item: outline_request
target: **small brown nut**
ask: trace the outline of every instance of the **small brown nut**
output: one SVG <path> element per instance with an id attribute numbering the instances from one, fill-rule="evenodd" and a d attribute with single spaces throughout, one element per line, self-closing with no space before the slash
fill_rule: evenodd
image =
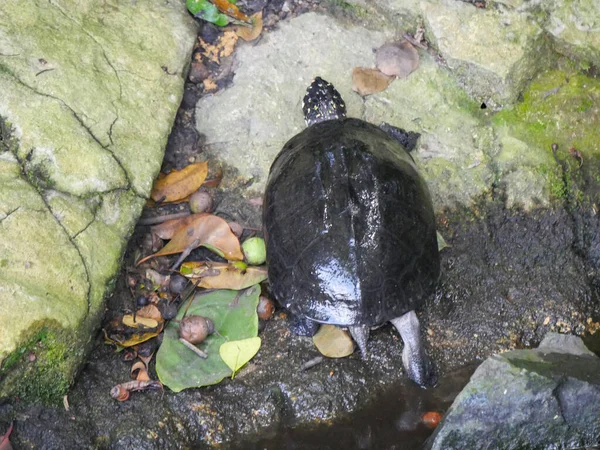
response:
<path id="1" fill-rule="evenodd" d="M 274 302 L 269 298 L 265 296 L 260 296 L 259 303 L 257 309 L 258 316 L 262 320 L 269 320 L 273 315 L 275 309 Z"/>
<path id="2" fill-rule="evenodd" d="M 179 325 L 179 334 L 180 338 L 184 339 L 193 344 L 198 344 L 204 341 L 208 336 L 214 332 L 214 324 L 211 319 L 196 315 L 192 315 L 184 318 Z"/>
<path id="3" fill-rule="evenodd" d="M 203 191 L 197 191 L 190 196 L 189 202 L 190 210 L 194 213 L 198 213 L 211 212 L 213 207 L 213 203 L 211 195 L 207 192 Z"/>

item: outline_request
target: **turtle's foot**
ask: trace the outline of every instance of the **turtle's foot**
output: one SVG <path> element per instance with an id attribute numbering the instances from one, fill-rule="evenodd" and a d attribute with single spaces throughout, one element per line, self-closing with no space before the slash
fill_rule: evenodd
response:
<path id="1" fill-rule="evenodd" d="M 408 152 L 412 151 L 416 146 L 417 141 L 420 136 L 419 133 L 412 132 L 408 132 L 402 129 L 388 124 L 384 122 L 379 127 L 388 134 L 399 142 L 405 149 Z"/>
<path id="2" fill-rule="evenodd" d="M 424 388 L 437 385 L 437 377 L 434 371 L 432 362 L 426 353 L 423 347 L 420 336 L 420 327 L 418 319 L 414 311 L 411 311 L 395 319 L 391 320 L 392 324 L 397 328 L 404 342 L 404 347 L 402 357 L 403 364 L 408 375 L 415 383 Z"/>
<path id="3" fill-rule="evenodd" d="M 300 336 L 304 336 L 311 337 L 316 333 L 320 325 L 319 323 L 309 319 L 290 314 L 289 326 L 291 331 L 295 334 Z"/>
<path id="4" fill-rule="evenodd" d="M 361 352 L 363 358 L 366 358 L 367 354 L 367 343 L 369 335 L 369 326 L 362 326 L 350 326 L 349 330 L 352 337 L 357 344 Z"/>

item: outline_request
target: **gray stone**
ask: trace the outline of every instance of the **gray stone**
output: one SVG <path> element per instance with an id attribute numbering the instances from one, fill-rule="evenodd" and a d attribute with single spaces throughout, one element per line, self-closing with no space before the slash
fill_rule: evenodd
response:
<path id="1" fill-rule="evenodd" d="M 579 337 L 561 337 L 553 333 L 545 338 L 540 348 L 533 350 L 516 350 L 490 357 L 478 368 L 467 385 L 459 395 L 428 442 L 430 449 L 555 448 L 577 448 L 600 445 L 600 359 L 586 349 Z"/>
<path id="2" fill-rule="evenodd" d="M 428 38 L 439 51 L 449 67 L 463 84 L 470 94 L 491 106 L 508 105 L 515 102 L 529 80 L 539 71 L 547 51 L 542 29 L 534 22 L 528 19 L 523 15 L 508 9 L 477 8 L 470 3 L 447 0 L 436 2 L 425 2 L 421 4 Z"/>
<path id="3" fill-rule="evenodd" d="M 243 181 L 253 180 L 252 188 L 262 193 L 271 163 L 286 141 L 305 127 L 301 106 L 306 88 L 315 76 L 320 76 L 334 84 L 345 100 L 349 116 L 361 117 L 363 110 L 362 99 L 351 90 L 351 73 L 355 66 L 374 66 L 375 58 L 373 50 L 385 43 L 386 35 L 359 27 L 348 27 L 326 16 L 313 13 L 309 13 L 279 24 L 279 29 L 263 37 L 259 44 L 241 46 L 236 53 L 237 68 L 233 82 L 233 86 L 214 95 L 207 95 L 199 100 L 196 111 L 197 130 L 206 136 L 206 146 L 211 156 L 236 169 Z"/>
<path id="4" fill-rule="evenodd" d="M 596 0 L 575 0 L 573 1 L 553 1 L 544 6 L 550 10 L 550 19 L 547 23 L 546 28 L 554 37 L 557 50 L 567 55 L 600 66 L 600 7 Z"/>
<path id="5" fill-rule="evenodd" d="M 182 1 L 159 4 L 143 1 L 110 5 L 100 1 L 80 2 L 74 0 L 21 2 L 10 0 L 0 3 L 0 191 L 0 379 L 0 398 L 15 392 L 21 396 L 55 398 L 69 385 L 85 354 L 104 309 L 103 300 L 118 269 L 125 245 L 160 167 L 167 138 L 182 95 L 184 77 L 195 38 L 196 28 Z M 25 362 L 23 355 L 35 352 L 35 363 Z"/>

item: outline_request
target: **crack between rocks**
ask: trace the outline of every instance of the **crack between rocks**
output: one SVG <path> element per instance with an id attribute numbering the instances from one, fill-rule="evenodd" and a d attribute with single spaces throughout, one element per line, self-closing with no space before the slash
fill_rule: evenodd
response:
<path id="1" fill-rule="evenodd" d="M 92 285 L 90 273 L 80 249 L 79 248 L 74 240 L 74 238 L 69 235 L 68 231 L 62 223 L 54 213 L 51 207 L 40 190 L 30 183 L 27 179 L 26 175 L 23 173 L 20 175 L 27 180 L 28 184 L 32 186 L 46 207 L 46 209 L 55 220 L 58 225 L 63 231 L 65 235 L 78 254 L 85 272 L 85 276 L 88 287 L 86 294 L 87 306 L 86 314 L 86 318 L 88 317 L 91 309 L 91 302 L 90 298 Z"/>
<path id="2" fill-rule="evenodd" d="M 8 211 L 4 217 L 0 218 L 0 223 L 9 217 L 14 213 L 20 209 L 20 207 L 17 207 L 12 210 Z"/>
<path id="3" fill-rule="evenodd" d="M 121 161 L 109 147 L 109 145 L 104 145 L 100 140 L 85 123 L 74 109 L 63 100 L 53 95 L 42 92 L 29 85 L 23 81 L 12 72 L 7 73 L 18 83 L 38 95 L 52 99 L 57 101 L 69 110 L 77 121 L 86 131 L 89 136 L 104 150 L 108 152 L 123 172 L 127 182 L 127 185 L 116 189 L 129 189 L 138 197 L 144 199 L 149 198 L 140 194 L 133 185 L 128 172 Z M 112 142 L 112 128 L 118 120 L 118 115 L 111 125 L 109 138 Z M 105 192 L 109 192 L 112 190 L 104 191 Z M 27 155 L 30 156 L 31 152 Z"/>
<path id="4" fill-rule="evenodd" d="M 561 377 L 557 384 L 557 385 L 551 392 L 552 396 L 556 399 L 562 420 L 563 420 L 564 424 L 570 428 L 569 424 L 564 414 L 563 409 L 563 405 L 559 395 L 559 391 L 560 391 L 565 382 L 565 378 Z"/>

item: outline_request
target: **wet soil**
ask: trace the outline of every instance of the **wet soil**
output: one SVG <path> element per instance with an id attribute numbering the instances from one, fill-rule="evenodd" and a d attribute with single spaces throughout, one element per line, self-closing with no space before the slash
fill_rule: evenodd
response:
<path id="1" fill-rule="evenodd" d="M 130 364 L 98 335 L 91 355 L 68 396 L 68 406 L 35 406 L 16 403 L 0 405 L 0 430 L 6 430 L 11 420 L 16 422 L 11 440 L 15 448 L 139 449 L 224 448 L 419 448 L 430 432 L 419 420 L 424 411 L 444 412 L 467 381 L 476 364 L 494 353 L 516 348 L 535 347 L 549 330 L 583 335 L 592 349 L 600 350 L 600 333 L 589 334 L 590 324 L 600 320 L 600 224 L 590 205 L 560 204 L 554 209 L 527 213 L 505 210 L 499 193 L 473 209 L 448 212 L 438 217 L 439 230 L 451 246 L 441 252 L 443 274 L 436 294 L 420 313 L 427 348 L 435 361 L 440 377 L 439 387 L 425 392 L 409 383 L 401 367 L 401 337 L 388 325 L 371 332 L 367 359 L 355 355 L 339 360 L 328 360 L 306 371 L 300 369 L 303 363 L 318 355 L 310 339 L 292 335 L 282 310 L 262 328 L 263 347 L 249 365 L 233 380 L 226 380 L 215 386 L 181 392 L 135 392 L 129 401 L 117 402 L 108 395 L 114 385 L 129 380 Z M 165 172 L 203 159 L 202 138 L 194 129 L 194 106 L 203 92 L 202 84 L 189 82 L 167 148 L 164 165 Z M 260 230 L 260 207 L 244 198 L 242 185 L 234 188 L 212 190 L 218 215 Z M 135 308 L 135 301 L 126 285 L 126 268 L 131 266 L 149 228 L 139 225 L 125 255 L 124 266 L 114 294 L 107 303 L 107 319 Z M 291 11 L 281 11 L 285 2 L 266 2 L 271 11 L 266 16 L 272 23 L 311 5 L 291 2 Z M 185 210 L 187 205 L 171 205 L 146 214 L 163 214 Z M 217 31 L 207 24 L 200 33 L 208 42 Z M 223 178 L 236 176 L 224 167 Z M 231 79 L 225 76 L 220 83 L 226 85 Z M 157 378 L 151 363 L 150 376 Z"/>

